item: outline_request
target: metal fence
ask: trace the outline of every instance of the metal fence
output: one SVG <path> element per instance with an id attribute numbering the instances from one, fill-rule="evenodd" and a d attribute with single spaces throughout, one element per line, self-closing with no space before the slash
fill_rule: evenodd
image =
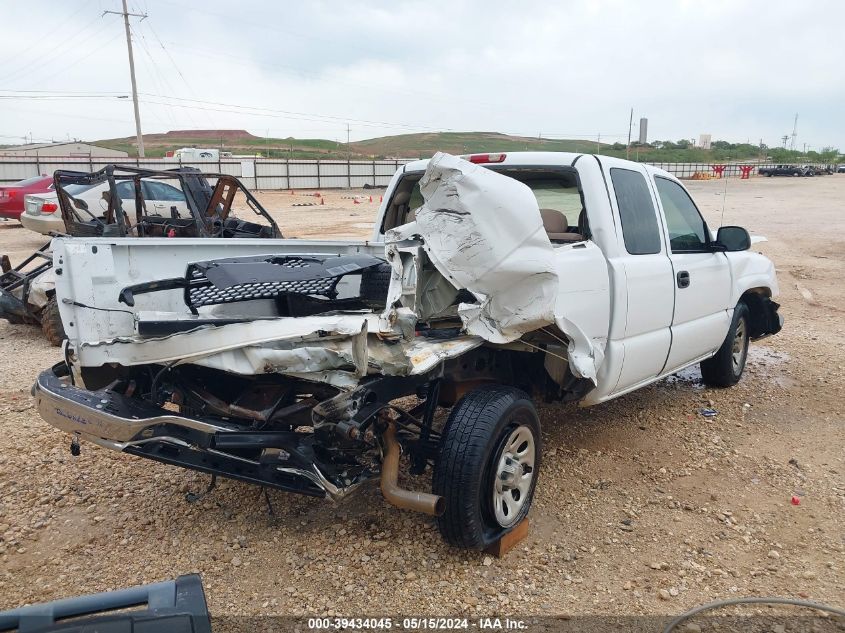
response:
<path id="1" fill-rule="evenodd" d="M 398 168 L 413 159 L 377 160 L 373 161 L 305 160 L 288 160 L 255 158 L 241 159 L 222 159 L 218 161 L 181 162 L 161 159 L 125 159 L 82 157 L 18 157 L 0 156 L 0 184 L 8 184 L 41 174 L 51 174 L 58 169 L 85 171 L 95 171 L 111 163 L 127 164 L 155 169 L 170 169 L 180 166 L 196 167 L 206 172 L 224 173 L 240 178 L 248 188 L 255 190 L 269 190 L 359 188 L 366 186 L 386 186 Z M 742 166 L 754 165 L 749 175 L 756 176 L 759 166 L 773 164 L 756 161 L 730 163 L 646 163 L 664 170 L 681 179 L 693 178 L 697 173 L 717 177 L 716 167 L 724 167 L 721 177 L 740 177 Z"/>
<path id="2" fill-rule="evenodd" d="M 113 163 L 157 169 L 171 169 L 181 166 L 195 167 L 203 171 L 222 173 L 240 178 L 248 188 L 257 190 L 322 189 L 373 186 L 386 186 L 400 166 L 411 161 L 402 159 L 367 161 L 310 160 L 246 159 L 223 159 L 215 161 L 182 162 L 160 159 L 124 159 L 85 157 L 16 157 L 0 156 L 0 184 L 8 184 L 42 174 L 50 174 L 59 169 L 93 172 Z"/>
<path id="3" fill-rule="evenodd" d="M 741 173 L 740 166 L 753 165 L 755 168 L 751 171 L 751 175 L 757 175 L 757 169 L 759 166 L 772 163 L 754 162 L 743 162 L 739 163 L 646 163 L 668 172 L 677 178 L 682 179 L 689 179 L 694 177 L 696 173 L 703 174 L 707 174 L 712 177 L 716 177 L 716 171 L 714 167 L 725 166 L 721 177 L 740 177 Z"/>
<path id="4" fill-rule="evenodd" d="M 731 163 L 727 162 L 723 163 L 646 163 L 670 173 L 680 179 L 691 179 L 697 174 L 704 174 L 713 177 L 742 177 L 742 167 L 752 166 L 749 176 L 757 176 L 760 167 L 772 165 L 776 163 L 759 161 L 743 161 Z M 808 164 L 819 171 L 827 165 L 815 164 Z M 721 167 L 721 175 L 716 171 Z"/>

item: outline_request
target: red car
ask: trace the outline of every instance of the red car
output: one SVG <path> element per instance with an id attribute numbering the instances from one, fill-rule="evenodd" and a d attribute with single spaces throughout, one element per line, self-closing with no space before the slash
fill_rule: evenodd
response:
<path id="1" fill-rule="evenodd" d="M 52 176 L 43 175 L 26 179 L 13 184 L 0 186 L 0 217 L 19 219 L 24 210 L 24 195 L 52 192 L 54 187 Z"/>

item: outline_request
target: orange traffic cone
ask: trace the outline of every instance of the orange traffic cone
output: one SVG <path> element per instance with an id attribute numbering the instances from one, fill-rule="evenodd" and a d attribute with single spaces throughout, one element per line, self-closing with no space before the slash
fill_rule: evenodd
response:
<path id="1" fill-rule="evenodd" d="M 369 196 L 369 202 L 372 203 L 373 201 L 373 200 L 372 196 Z"/>
<path id="2" fill-rule="evenodd" d="M 320 204 L 323 205 L 325 204 L 325 199 L 321 196 L 320 200 L 321 200 Z"/>
<path id="3" fill-rule="evenodd" d="M 290 195 L 294 195 L 294 193 L 292 189 L 290 191 Z"/>
<path id="4" fill-rule="evenodd" d="M 360 204 L 359 200 L 356 198 L 357 199 L 353 199 L 353 203 L 356 204 Z"/>
<path id="5" fill-rule="evenodd" d="M 380 195 L 379 203 L 380 201 L 380 203 L 383 202 L 383 196 Z"/>

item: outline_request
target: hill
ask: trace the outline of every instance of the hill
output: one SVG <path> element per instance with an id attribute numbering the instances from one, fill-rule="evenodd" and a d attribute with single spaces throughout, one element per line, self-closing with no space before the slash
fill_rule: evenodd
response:
<path id="1" fill-rule="evenodd" d="M 177 130 L 164 133 L 144 135 L 146 156 L 161 157 L 166 151 L 186 147 L 215 148 L 239 154 L 259 155 L 274 158 L 309 159 L 333 159 L 414 158 L 429 157 L 438 151 L 460 154 L 479 152 L 535 151 L 561 151 L 595 153 L 625 158 L 626 146 L 621 143 L 607 144 L 589 140 L 561 139 L 515 136 L 492 132 L 442 132 L 406 134 L 368 139 L 347 144 L 325 139 L 267 138 L 254 135 L 245 130 Z M 760 159 L 761 153 L 759 146 L 715 141 L 711 150 L 691 147 L 687 140 L 675 142 L 662 141 L 630 148 L 630 159 L 646 162 L 723 162 Z M 776 162 L 833 162 L 837 150 L 821 154 L 811 151 L 806 156 L 796 151 L 764 147 L 764 154 Z M 134 137 L 93 141 L 99 145 L 126 151 L 132 156 L 137 155 Z"/>

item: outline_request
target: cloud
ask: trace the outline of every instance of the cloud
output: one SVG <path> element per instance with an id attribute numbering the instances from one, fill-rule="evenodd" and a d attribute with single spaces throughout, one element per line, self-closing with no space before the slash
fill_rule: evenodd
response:
<path id="1" fill-rule="evenodd" d="M 841 68 L 845 45 L 838 26 L 845 22 L 845 6 L 840 2 L 790 3 L 681 0 L 637 3 L 608 0 L 551 3 L 459 0 L 277 3 L 212 0 L 190 5 L 170 0 L 129 0 L 133 11 L 150 13 L 147 20 L 132 19 L 144 131 L 154 132 L 193 127 L 246 128 L 259 135 L 322 137 L 345 140 L 348 120 L 353 139 L 413 131 L 480 130 L 595 138 L 619 141 L 626 136 L 629 109 L 649 118 L 650 138 L 690 138 L 706 132 L 724 140 L 778 143 L 799 111 L 798 139 L 815 147 L 835 145 L 845 149 L 845 124 L 839 112 L 845 97 Z M 17 25 L 0 40 L 0 89 L 67 91 L 129 91 L 127 60 L 120 17 L 99 15 L 103 9 L 118 9 L 118 0 L 6 3 L 4 23 Z M 0 100 L 0 135 L 97 138 L 131 135 L 134 130 L 131 102 L 104 96 L 96 100 Z M 32 24 L 45 34 L 33 47 Z"/>

